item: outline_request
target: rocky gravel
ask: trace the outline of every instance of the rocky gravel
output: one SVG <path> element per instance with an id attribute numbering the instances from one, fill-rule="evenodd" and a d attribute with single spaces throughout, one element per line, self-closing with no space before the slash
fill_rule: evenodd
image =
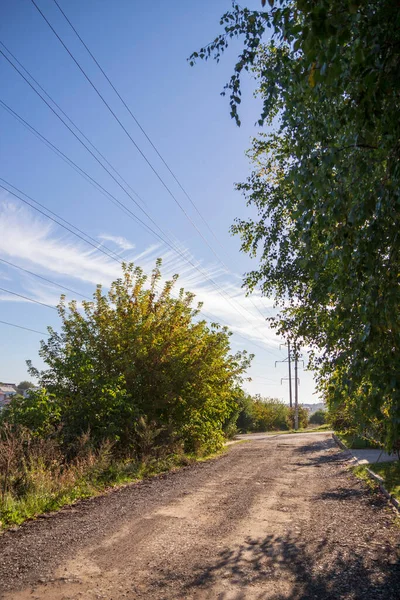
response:
<path id="1" fill-rule="evenodd" d="M 267 437 L 231 446 L 225 456 L 111 492 L 107 495 L 83 502 L 5 533 L 0 538 L 0 597 L 6 600 L 96 600 L 100 599 L 211 600 L 310 600 L 392 600 L 398 597 L 400 586 L 400 537 L 399 518 L 383 496 L 372 492 L 348 470 L 348 455 L 337 447 L 329 435 L 323 433 Z"/>

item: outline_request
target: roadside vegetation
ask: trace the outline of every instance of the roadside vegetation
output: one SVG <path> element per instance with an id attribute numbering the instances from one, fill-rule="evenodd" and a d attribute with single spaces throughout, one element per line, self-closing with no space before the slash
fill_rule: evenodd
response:
<path id="1" fill-rule="evenodd" d="M 320 410 L 315 411 L 310 417 L 309 421 L 310 425 L 317 425 L 321 426 L 327 424 L 327 411 L 322 409 L 318 409 Z"/>
<path id="2" fill-rule="evenodd" d="M 399 299 L 400 239 L 399 233 L 400 161 L 400 80 L 398 66 L 400 62 L 400 13 L 395 3 L 385 0 L 303 2 L 288 0 L 260 0 L 259 10 L 251 10 L 236 3 L 221 17 L 219 33 L 212 42 L 194 52 L 189 59 L 192 65 L 200 59 L 222 60 L 225 50 L 235 42 L 240 45 L 233 72 L 222 93 L 229 95 L 230 115 L 240 126 L 243 76 L 247 74 L 254 78 L 262 108 L 258 123 L 261 131 L 254 139 L 249 154 L 252 166 L 252 174 L 237 187 L 253 211 L 248 218 L 238 219 L 232 229 L 241 238 L 243 251 L 258 259 L 255 269 L 246 274 L 244 281 L 250 291 L 256 288 L 275 299 L 280 314 L 272 321 L 282 337 L 286 335 L 294 347 L 306 346 L 311 349 L 311 366 L 317 374 L 319 389 L 330 408 L 349 417 L 350 426 L 358 435 L 383 445 L 389 453 L 400 447 L 400 338 Z"/>
<path id="3" fill-rule="evenodd" d="M 49 328 L 49 338 L 41 343 L 40 354 L 48 368 L 39 372 L 29 363 L 29 371 L 39 382 L 38 388 L 23 396 L 17 394 L 0 414 L 0 521 L 4 527 L 20 523 L 41 513 L 55 510 L 78 499 L 97 495 L 112 486 L 125 484 L 209 458 L 221 452 L 225 441 L 239 432 L 294 432 L 294 410 L 278 399 L 248 396 L 241 387 L 243 377 L 252 357 L 244 353 L 230 354 L 229 332 L 216 324 L 209 326 L 199 318 L 199 307 L 192 308 L 193 295 L 180 290 L 178 298 L 171 296 L 176 278 L 157 290 L 161 278 L 160 265 L 156 266 L 149 283 L 142 270 L 126 265 L 122 278 L 113 283 L 107 295 L 98 286 L 93 302 L 83 302 L 81 308 L 73 301 L 66 307 L 63 297 L 58 308 L 62 323 L 61 333 Z M 299 431 L 307 430 L 308 410 L 299 406 Z"/>
<path id="4" fill-rule="evenodd" d="M 58 308 L 62 324 L 60 332 L 49 328 L 49 338 L 41 342 L 40 355 L 48 367 L 40 372 L 29 362 L 29 372 L 39 383 L 38 390 L 14 398 L 0 413 L 0 521 L 5 525 L 19 522 L 77 499 L 98 493 L 110 485 L 119 484 L 187 464 L 194 459 L 221 451 L 226 438 L 234 433 L 243 393 L 240 387 L 252 357 L 241 351 L 231 355 L 228 330 L 199 318 L 201 305 L 193 307 L 194 295 L 181 289 L 173 296 L 178 277 L 161 285 L 160 262 L 148 279 L 139 267 L 124 265 L 122 277 L 112 284 L 106 295 L 99 285 L 91 302 L 65 304 L 63 297 Z"/>
<path id="5" fill-rule="evenodd" d="M 83 435 L 76 442 L 73 458 L 66 456 L 64 447 L 54 439 L 34 438 L 28 429 L 3 426 L 1 433 L 0 448 L 1 495 L 0 500 L 0 528 L 19 523 L 43 513 L 54 511 L 67 504 L 102 493 L 108 488 L 132 482 L 190 464 L 196 460 L 195 456 L 186 455 L 182 452 L 173 452 L 168 449 L 152 453 L 139 459 L 135 456 L 122 458 L 114 455 L 112 443 L 105 442 L 96 448 L 88 435 Z"/>
<path id="6" fill-rule="evenodd" d="M 238 430 L 242 433 L 258 432 L 281 431 L 285 431 L 294 430 L 294 409 L 289 407 L 286 403 L 274 398 L 264 398 L 259 395 L 252 397 L 244 394 L 241 400 L 241 409 L 238 415 L 236 425 Z M 306 428 L 308 424 L 309 414 L 307 410 L 299 405 L 299 429 Z"/>
<path id="7" fill-rule="evenodd" d="M 279 314 L 270 321 L 280 335 L 290 340 L 296 354 L 302 345 L 311 349 L 310 366 L 316 373 L 319 390 L 329 408 L 327 421 L 352 447 L 380 447 L 391 453 L 400 451 L 400 336 L 399 301 L 400 241 L 399 231 L 400 165 L 400 13 L 395 3 L 386 0 L 294 2 L 290 0 L 260 0 L 260 10 L 249 10 L 236 3 L 220 20 L 222 29 L 213 42 L 193 53 L 189 60 L 220 59 L 233 37 L 243 44 L 224 93 L 229 95 L 231 117 L 240 125 L 241 79 L 245 71 L 254 78 L 262 108 L 258 124 L 267 128 L 254 138 L 249 155 L 253 169 L 248 179 L 236 186 L 252 209 L 252 217 L 237 220 L 231 230 L 241 238 L 242 250 L 259 261 L 255 268 L 245 276 L 245 285 L 274 298 Z M 35 514 L 35 508 L 17 508 L 30 497 L 60 496 L 61 484 L 41 495 L 40 486 L 52 476 L 73 494 L 85 495 L 87 481 L 95 488 L 144 471 L 220 451 L 226 438 L 238 431 L 292 431 L 294 412 L 276 399 L 247 396 L 240 387 L 252 357 L 243 352 L 231 354 L 227 329 L 201 320 L 193 295 L 180 289 L 172 296 L 178 278 L 162 285 L 159 264 L 148 282 L 142 271 L 130 265 L 105 295 L 99 286 L 92 302 L 60 304 L 61 333 L 49 329 L 49 339 L 42 342 L 40 354 L 48 368 L 40 373 L 30 364 L 30 375 L 38 380 L 40 390 L 14 400 L 1 413 L 0 436 L 1 521 L 15 522 L 20 514 Z M 300 428 L 306 427 L 308 414 L 300 414 Z"/>
<path id="8" fill-rule="evenodd" d="M 376 474 L 383 478 L 383 484 L 387 491 L 392 495 L 400 502 L 400 461 L 394 462 L 377 463 L 370 466 L 370 469 Z"/>
<path id="9" fill-rule="evenodd" d="M 400 464 L 399 460 L 394 462 L 385 462 L 353 467 L 352 471 L 357 477 L 363 480 L 372 491 L 378 491 L 379 487 L 377 481 L 371 477 L 367 470 L 368 469 L 377 475 L 382 478 L 382 484 L 388 493 L 400 503 Z"/>
<path id="10" fill-rule="evenodd" d="M 344 443 L 347 448 L 352 449 L 377 449 L 381 447 L 378 443 L 368 439 L 360 436 L 356 433 L 352 433 L 336 431 L 336 436 Z"/>

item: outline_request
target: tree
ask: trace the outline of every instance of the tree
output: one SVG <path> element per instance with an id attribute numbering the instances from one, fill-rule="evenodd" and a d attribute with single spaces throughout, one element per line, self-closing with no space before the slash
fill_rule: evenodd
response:
<path id="1" fill-rule="evenodd" d="M 313 348 L 311 364 L 317 371 L 320 388 L 331 407 L 344 402 L 357 407 L 359 429 L 365 430 L 382 420 L 386 447 L 390 451 L 400 438 L 400 332 L 399 295 L 400 249 L 399 225 L 400 185 L 400 70 L 400 12 L 392 0 L 280 0 L 270 0 L 268 10 L 252 11 L 235 6 L 220 20 L 225 30 L 210 45 L 193 54 L 191 59 L 213 57 L 218 60 L 232 37 L 241 37 L 245 43 L 226 89 L 230 95 L 231 116 L 240 124 L 238 108 L 241 100 L 241 75 L 246 69 L 255 76 L 264 105 L 258 124 L 275 125 L 273 133 L 264 133 L 255 138 L 250 155 L 255 169 L 248 180 L 238 186 L 258 213 L 258 219 L 238 220 L 232 230 L 242 237 L 242 250 L 260 259 L 259 268 L 247 274 L 245 281 L 250 290 L 259 285 L 265 294 L 273 294 L 281 311 L 275 323 L 281 333 Z"/>
<path id="2" fill-rule="evenodd" d="M 243 394 L 240 401 L 240 411 L 237 418 L 237 426 L 241 432 L 256 432 L 287 429 L 287 419 L 289 408 L 285 403 L 275 398 L 264 398 L 259 395 L 251 396 Z"/>
<path id="3" fill-rule="evenodd" d="M 287 429 L 286 422 L 289 408 L 285 403 L 275 398 L 263 398 L 259 395 L 256 395 L 253 399 L 253 410 L 255 426 L 255 431 L 266 431 Z"/>
<path id="4" fill-rule="evenodd" d="M 257 430 L 256 429 L 256 424 L 255 419 L 253 398 L 248 394 L 243 393 L 240 403 L 239 408 L 239 413 L 237 417 L 236 425 L 238 429 L 241 433 L 245 433 Z"/>
<path id="5" fill-rule="evenodd" d="M 23 391 L 34 388 L 35 386 L 32 382 L 25 380 L 23 381 L 22 381 L 17 385 L 17 389 Z"/>
<path id="6" fill-rule="evenodd" d="M 13 396 L 9 404 L 4 407 L 0 414 L 0 432 L 6 424 L 14 427 L 16 432 L 18 432 L 18 427 L 22 427 L 28 430 L 33 437 L 45 438 L 54 435 L 60 425 L 61 412 L 59 403 L 50 395 L 44 389 L 32 391 L 26 397 L 20 396 Z"/>
<path id="7" fill-rule="evenodd" d="M 172 295 L 177 276 L 157 290 L 161 277 L 159 260 L 146 288 L 147 277 L 140 268 L 129 265 L 123 266 L 123 277 L 115 281 L 106 295 L 98 285 L 93 302 L 82 302 L 82 311 L 74 300 L 67 307 L 63 298 L 58 310 L 62 321 L 61 333 L 49 328 L 49 339 L 41 343 L 40 355 L 49 368 L 39 373 L 28 361 L 30 373 L 39 379 L 40 385 L 52 395 L 57 406 L 64 441 L 68 446 L 88 430 L 96 443 L 111 439 L 122 453 L 138 448 L 138 438 L 145 426 L 159 430 L 158 444 L 182 443 L 187 451 L 210 452 L 220 447 L 224 440 L 223 425 L 235 408 L 236 390 L 251 359 L 245 352 L 230 354 L 229 331 L 216 324 L 209 325 L 199 318 L 200 304 L 193 309 L 194 295 L 181 289 L 176 299 Z"/>
<path id="8" fill-rule="evenodd" d="M 321 425 L 325 424 L 327 419 L 327 414 L 325 410 L 321 409 L 320 409 L 316 411 L 310 416 L 309 421 L 310 424 Z"/>
<path id="9" fill-rule="evenodd" d="M 298 424 L 299 428 L 303 429 L 307 428 L 309 421 L 309 414 L 307 409 L 299 404 L 298 409 Z M 288 412 L 286 420 L 287 427 L 291 429 L 295 429 L 295 408 L 288 408 Z"/>

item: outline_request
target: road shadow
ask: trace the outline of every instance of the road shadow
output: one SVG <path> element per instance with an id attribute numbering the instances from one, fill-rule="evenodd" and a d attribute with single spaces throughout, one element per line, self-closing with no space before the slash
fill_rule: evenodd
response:
<path id="1" fill-rule="evenodd" d="M 222 551 L 214 564 L 206 565 L 200 563 L 195 567 L 193 578 L 185 586 L 179 599 L 190 598 L 196 589 L 196 598 L 215 598 L 219 600 L 265 599 L 282 600 L 393 600 L 397 596 L 400 584 L 400 564 L 397 558 L 389 557 L 387 553 L 377 554 L 349 552 L 348 548 L 332 547 L 324 536 L 315 544 L 309 544 L 288 534 L 282 537 L 270 536 L 263 538 L 249 538 L 240 546 Z"/>
<path id="2" fill-rule="evenodd" d="M 301 445 L 294 448 L 294 452 L 300 454 L 308 454 L 318 452 L 325 451 L 329 449 L 336 449 L 341 452 L 336 444 L 333 439 L 329 438 L 330 439 L 316 440 L 309 443 Z"/>
<path id="3" fill-rule="evenodd" d="M 347 450 L 343 450 L 337 447 L 334 441 L 330 439 L 326 440 L 316 441 L 309 444 L 294 448 L 293 453 L 301 456 L 304 462 L 300 463 L 292 463 L 303 467 L 304 465 L 316 466 L 331 463 L 347 463 L 351 456 L 351 453 Z"/>
<path id="4" fill-rule="evenodd" d="M 338 501 L 347 500 L 358 500 L 362 497 L 364 499 L 366 495 L 366 491 L 363 489 L 343 488 L 332 491 L 324 492 L 317 497 L 323 500 L 335 500 L 333 501 L 340 500 Z"/>

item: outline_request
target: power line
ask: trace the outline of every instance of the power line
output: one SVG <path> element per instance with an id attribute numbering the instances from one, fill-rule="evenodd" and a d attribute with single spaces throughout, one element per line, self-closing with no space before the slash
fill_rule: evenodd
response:
<path id="1" fill-rule="evenodd" d="M 9 63 L 20 75 L 28 84 L 31 88 L 37 94 L 68 129 L 74 136 L 87 150 L 121 188 L 144 213 L 155 226 L 165 235 L 161 228 L 157 224 L 148 214 L 126 190 L 120 183 L 101 162 L 87 146 L 46 100 L 34 87 L 29 81 L 5 54 L 0 49 L 0 52 L 6 59 Z M 190 264 L 210 281 L 228 301 L 236 311 L 240 313 L 224 290 L 206 273 L 189 259 L 177 248 L 167 241 L 144 222 L 131 211 L 120 201 L 114 196 L 108 193 L 122 207 L 137 221 L 141 223 L 144 227 L 150 231 L 158 238 L 181 256 L 184 260 Z M 244 317 L 252 328 L 253 324 L 245 317 Z M 8 52 L 8 50 L 4 44 L 3 45 Z"/>
<path id="2" fill-rule="evenodd" d="M 0 101 L 9 111 L 17 117 L 52 147 L 83 173 L 100 188 L 106 193 L 108 197 L 113 199 L 123 211 L 129 215 L 134 220 L 141 225 L 174 251 L 179 253 L 185 259 L 184 254 L 175 248 L 171 243 L 167 241 L 159 234 L 134 213 L 122 202 L 109 192 L 61 151 L 53 144 L 49 141 L 32 126 L 23 119 L 2 101 Z M 79 137 L 46 100 L 35 88 L 30 82 L 4 53 L 0 49 L 0 54 L 4 56 L 9 63 L 31 88 L 41 99 L 55 115 L 74 136 L 109 175 L 155 226 L 165 236 L 164 232 L 152 218 L 137 202 L 121 184 L 116 178 L 102 163 L 90 149 Z M 9 52 L 8 48 L 4 44 L 0 42 L 3 46 Z M 30 73 L 23 67 L 30 77 Z M 75 128 L 77 126 L 69 119 L 73 124 Z"/>
<path id="3" fill-rule="evenodd" d="M 107 81 L 121 102 L 152 147 L 171 175 L 196 211 L 199 216 L 206 226 L 209 231 L 220 246 L 224 251 L 224 248 L 193 200 L 176 175 L 172 170 L 156 146 L 115 86 L 96 58 L 61 7 L 57 0 L 53 0 L 59 10 L 92 59 Z M 38 8 L 34 1 L 33 2 L 59 40 L 83 73 L 83 70 L 72 55 L 43 14 Z M 220 258 L 209 245 L 206 240 L 204 240 L 225 268 L 230 271 L 226 264 Z M 265 317 L 254 302 L 252 298 L 250 299 L 254 307 L 264 320 Z M 200 233 L 195 224 L 186 213 L 178 202 L 179 206 L 194 227 Z M 84 72 L 84 74 L 94 88 L 93 84 Z M 176 198 L 173 196 L 175 201 L 177 202 Z"/>
<path id="4" fill-rule="evenodd" d="M 197 206 L 181 183 L 176 175 L 172 170 L 154 143 L 130 108 L 114 85 L 111 80 L 89 48 L 76 29 L 59 4 L 57 0 L 53 0 L 59 10 L 95 63 L 105 78 L 128 112 L 148 141 L 173 178 L 192 205 L 207 228 L 219 245 L 223 248 L 221 243 L 199 210 Z"/>
<path id="5" fill-rule="evenodd" d="M 1 49 L 0 53 L 19 74 L 31 88 L 36 93 L 55 115 L 100 165 L 137 206 L 158 229 L 160 229 L 154 221 L 148 214 L 122 185 L 118 180 L 104 165 L 94 153 L 80 138 L 73 130 L 63 119 L 42 95 L 35 88 L 32 84 L 23 74 L 18 68 Z M 142 224 L 146 228 L 163 241 L 160 235 L 155 232 L 139 217 L 124 205 L 121 201 L 114 197 L 116 201 L 123 211 L 127 211 L 134 220 Z"/>
<path id="6" fill-rule="evenodd" d="M 32 208 L 44 216 L 63 228 L 108 257 L 114 260 L 120 264 L 123 264 L 122 260 L 115 257 L 107 252 L 101 247 L 92 243 L 84 237 L 85 233 L 81 230 L 79 230 L 83 235 L 78 234 L 72 229 L 57 221 L 57 219 L 47 214 L 43 211 L 48 209 L 41 204 L 2 178 L 0 180 L 6 183 L 6 184 L 20 192 L 20 194 L 18 194 L 0 184 L 0 187 Z M 264 352 L 268 352 L 272 354 L 273 352 L 267 348 L 261 346 L 252 340 L 236 332 L 232 332 L 232 334 L 245 340 L 246 342 L 258 347 Z M 221 321 L 219 317 L 203 311 L 198 311 L 208 319 L 217 322 Z M 20 196 L 23 194 L 33 202 L 45 210 L 42 210 Z M 57 217 L 59 216 L 52 211 L 48 211 Z M 71 227 L 75 227 L 72 224 Z"/>
<path id="7" fill-rule="evenodd" d="M 32 332 L 42 335 L 46 335 L 48 334 L 37 330 L 36 330 L 29 328 L 16 324 L 1 320 L 0 319 L 0 324 L 2 324 L 10 326 L 21 329 Z"/>
<path id="8" fill-rule="evenodd" d="M 129 211 L 122 202 L 122 206 L 117 205 L 119 202 L 116 197 L 112 194 L 69 157 L 56 146 L 47 138 L 3 101 L 0 98 L 0 106 L 10 114 L 50 149 L 84 178 L 98 191 L 106 197 L 119 208 L 123 208 L 129 217 Z M 113 251 L 114 252 L 118 257 L 118 254 Z"/>
<path id="9" fill-rule="evenodd" d="M 129 209 L 119 200 L 109 192 L 105 192 L 114 199 L 122 209 L 128 212 L 130 217 L 139 223 L 174 251 L 178 253 L 182 258 L 198 271 L 219 290 L 220 294 L 230 303 L 237 312 L 243 316 L 253 329 L 253 325 L 233 303 L 228 294 L 202 269 L 185 256 L 181 250 L 168 241 L 164 239 L 165 232 L 160 228 L 154 220 L 138 203 L 121 184 L 116 178 L 70 127 L 48 102 L 35 88 L 32 84 L 23 74 L 13 62 L 0 49 L 0 52 L 14 69 L 51 110 L 55 115 L 84 147 L 110 176 L 156 227 L 162 234 L 161 236 Z M 2 45 L 9 52 L 8 48 L 3 44 Z M 24 68 L 27 73 L 31 77 L 30 73 Z"/>
<path id="10" fill-rule="evenodd" d="M 61 219 L 57 214 L 49 210 L 42 204 L 35 200 L 30 196 L 20 190 L 4 179 L 0 177 L 0 181 L 2 181 L 12 188 L 16 189 L 20 193 L 16 193 L 0 184 L 0 187 L 32 208 L 47 218 L 59 225 L 83 241 L 101 252 L 110 258 L 122 265 L 123 261 L 109 254 L 98 245 L 92 243 L 83 236 L 86 235 L 82 230 L 79 230 L 83 235 L 77 233 L 62 223 L 61 223 L 51 216 L 45 213 L 44 210 L 48 210 L 52 214 Z M 23 198 L 19 194 L 23 194 L 23 195 L 42 208 L 38 208 Z M 207 317 L 219 321 L 219 319 L 213 315 L 208 316 L 206 313 L 202 313 Z M 245 337 L 239 334 L 235 334 L 241 337 Z M 74 229 L 75 225 L 70 224 Z"/>
<path id="11" fill-rule="evenodd" d="M 70 132 L 117 184 L 130 199 L 144 214 L 156 228 L 160 231 L 162 235 L 166 235 L 150 215 L 138 203 L 94 153 L 80 138 L 75 132 L 40 93 L 6 54 L 1 49 L 0 54 L 4 57 L 13 68 L 39 97 Z M 172 250 L 177 251 L 172 244 L 167 241 L 139 217 L 134 213 L 122 202 L 105 189 L 96 181 L 95 183 L 106 192 L 109 197 L 113 198 L 120 208 L 125 212 L 136 222 L 140 224 L 164 243 L 168 245 Z M 84 172 L 87 177 L 94 181 L 88 174 L 50 142 L 48 143 L 65 157 L 79 169 Z M 32 80 L 36 81 L 28 70 L 18 61 L 17 61 Z M 40 87 L 55 106 L 59 107 L 41 85 Z M 66 114 L 66 117 L 79 132 L 80 130 L 70 118 Z M 11 56 L 14 56 L 2 41 L 1 44 Z M 103 156 L 93 144 L 88 140 L 91 145 L 101 157 Z M 32 130 L 37 131 L 31 125 L 27 124 Z M 39 136 L 45 139 L 42 135 L 37 132 Z M 118 176 L 122 179 L 121 175 L 117 172 Z M 184 258 L 183 254 L 180 252 L 181 256 Z M 10 110 L 16 115 L 15 111 Z M 27 122 L 20 117 L 22 121 Z"/>
<path id="12" fill-rule="evenodd" d="M 25 67 L 3 42 L 0 41 L 0 45 L 3 46 L 13 59 L 32 80 L 35 84 L 64 116 L 79 133 L 90 145 L 105 162 L 117 175 L 132 192 L 144 205 L 146 205 L 145 201 L 141 197 L 115 168 L 92 142 L 54 99 Z M 22 120 L 22 117 L 18 117 Z M 34 129 L 31 125 L 32 129 Z"/>
<path id="13" fill-rule="evenodd" d="M 26 296 L 20 294 L 10 290 L 5 289 L 1 287 L 0 286 L 0 291 L 22 298 L 29 301 L 57 311 L 57 308 L 53 306 L 44 303 Z"/>
<path id="14" fill-rule="evenodd" d="M 86 149 L 100 165 L 112 178 L 131 199 L 138 207 L 161 232 L 164 236 L 165 235 L 163 231 L 151 217 L 124 188 L 116 178 L 101 162 L 96 156 L 63 119 L 39 92 L 35 88 L 30 82 L 4 53 L 4 52 L 0 50 L 0 54 L 4 56 L 9 63 L 19 74 L 31 88 L 42 100 L 75 137 Z M 119 200 L 114 196 L 108 193 L 117 202 L 119 206 L 126 210 L 134 220 L 140 223 L 149 231 L 174 251 L 178 253 L 182 258 L 188 262 L 202 274 L 208 276 L 202 270 L 185 256 L 183 252 L 176 248 L 173 244 L 166 240 L 149 226 L 144 221 L 138 217 Z M 214 281 L 208 278 L 214 286 L 219 286 Z M 5 47 L 8 53 L 8 48 L 3 44 L 1 44 Z M 25 69 L 26 73 L 31 74 Z"/>
<path id="15" fill-rule="evenodd" d="M 259 348 L 263 351 L 269 353 L 274 356 L 275 356 L 274 352 L 268 348 L 263 347 L 259 344 L 251 339 L 235 331 L 232 331 L 232 334 L 243 339 L 249 343 Z M 219 318 L 212 315 L 207 315 L 207 313 L 203 312 L 201 313 L 208 318 L 210 318 L 211 317 L 218 322 L 220 320 Z"/>
<path id="16" fill-rule="evenodd" d="M 31 275 L 53 285 L 70 292 L 80 296 L 85 299 L 91 300 L 91 298 L 82 294 L 81 293 L 46 278 L 40 275 L 22 267 L 15 264 L 0 257 L 0 261 L 14 268 L 18 269 Z"/>
<path id="17" fill-rule="evenodd" d="M 154 173 L 168 193 L 172 198 L 209 248 L 219 261 L 222 262 L 218 255 L 203 235 L 189 215 L 148 158 L 144 153 L 116 114 L 95 85 L 54 28 L 34 0 L 31 0 L 32 3 L 67 52 L 81 72 L 98 96 L 133 144 L 142 157 Z"/>
<path id="18" fill-rule="evenodd" d="M 32 204 L 11 190 L 0 184 L 0 187 L 44 216 L 71 233 L 77 237 L 90 245 L 97 250 L 101 252 L 110 258 L 117 261 L 121 264 L 123 262 L 121 260 L 108 253 L 101 244 L 94 244 L 84 237 L 78 233 L 77 233 L 67 226 L 57 220 Z M 23 194 L 33 202 L 37 204 L 52 214 L 56 214 L 52 211 L 51 211 L 35 200 L 8 182 L 4 179 L 0 177 L 0 181 L 2 181 L 19 192 Z M 75 226 L 70 225 L 79 231 Z M 63 220 L 60 216 L 59 218 Z"/>

